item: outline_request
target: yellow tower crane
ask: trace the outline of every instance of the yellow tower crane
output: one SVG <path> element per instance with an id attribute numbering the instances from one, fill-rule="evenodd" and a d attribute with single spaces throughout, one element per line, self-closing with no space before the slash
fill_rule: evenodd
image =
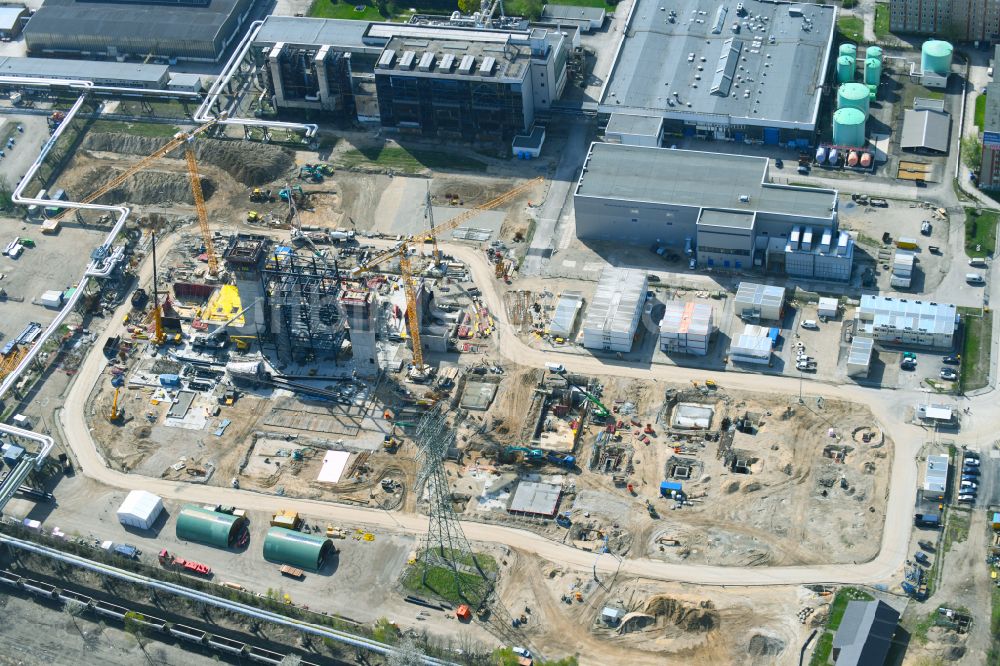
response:
<path id="1" fill-rule="evenodd" d="M 413 275 L 409 249 L 414 240 L 412 236 L 401 241 L 398 245 L 375 256 L 367 262 L 355 268 L 351 273 L 358 275 L 368 272 L 392 258 L 399 257 L 401 275 L 406 296 L 406 310 L 409 333 L 412 342 L 414 367 L 418 375 L 422 375 L 424 371 L 422 344 L 420 338 L 416 298 L 416 287 Z M 543 181 L 544 177 L 537 177 L 521 184 L 485 203 L 468 210 L 452 219 L 429 230 L 429 236 L 434 239 L 442 233 L 454 229 L 485 211 L 491 210 L 510 201 L 520 194 Z"/>
<path id="2" fill-rule="evenodd" d="M 189 142 L 185 150 L 185 154 L 190 182 L 197 213 L 198 221 L 208 261 L 208 272 L 213 277 L 218 275 L 218 264 L 209 227 L 206 207 L 198 170 L 195 154 Z"/>

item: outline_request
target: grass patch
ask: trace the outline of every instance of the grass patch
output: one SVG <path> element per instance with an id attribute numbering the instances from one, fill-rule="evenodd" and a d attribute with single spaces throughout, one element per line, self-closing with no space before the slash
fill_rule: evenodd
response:
<path id="1" fill-rule="evenodd" d="M 481 576 L 475 572 L 475 567 L 471 557 L 465 556 L 459 560 L 468 570 L 459 572 L 457 581 L 451 570 L 441 567 L 429 567 L 419 560 L 409 567 L 402 580 L 402 584 L 405 589 L 422 594 L 432 595 L 456 604 L 467 603 L 475 608 L 482 600 L 468 597 L 469 591 L 481 588 Z M 498 570 L 495 560 L 488 555 L 476 554 L 476 559 L 483 570 L 489 574 L 493 574 Z"/>
<path id="2" fill-rule="evenodd" d="M 996 249 L 996 240 L 998 212 L 991 210 L 982 210 L 977 213 L 977 208 L 966 208 L 965 235 L 965 250 L 968 257 L 973 258 L 979 258 L 993 255 Z"/>
<path id="3" fill-rule="evenodd" d="M 382 15 L 374 3 L 365 1 L 331 2 L 331 0 L 313 0 L 307 13 L 309 17 L 356 20 L 381 21 L 386 19 L 389 15 Z M 356 11 L 355 6 L 364 6 L 364 11 Z"/>
<path id="4" fill-rule="evenodd" d="M 986 95 L 978 95 L 975 102 L 974 120 L 977 127 L 981 129 L 984 127 L 985 120 L 986 100 Z"/>
<path id="5" fill-rule="evenodd" d="M 829 659 L 832 651 L 832 646 L 834 635 L 830 631 L 826 631 L 819 636 L 817 643 L 810 660 L 810 666 L 824 666 L 829 663 Z"/>
<path id="6" fill-rule="evenodd" d="M 949 552 L 956 543 L 964 542 L 968 538 L 971 521 L 971 512 L 963 509 L 950 509 L 940 557 Z"/>
<path id="7" fill-rule="evenodd" d="M 417 173 L 425 169 L 440 170 L 459 170 L 483 172 L 488 168 L 485 163 L 466 156 L 430 150 L 408 149 L 402 147 L 383 145 L 375 148 L 353 149 L 337 155 L 334 160 L 343 168 L 366 168 L 377 167 L 410 173 Z"/>
<path id="8" fill-rule="evenodd" d="M 890 21 L 889 4 L 876 4 L 875 10 L 874 29 L 875 36 L 878 41 L 883 41 L 891 37 L 890 28 Z"/>
<path id="9" fill-rule="evenodd" d="M 992 331 L 992 318 L 985 315 L 977 308 L 958 307 L 964 329 L 961 355 L 960 378 L 960 391 L 974 390 L 986 386 L 988 382 L 988 375 L 991 361 L 990 354 Z"/>
<path id="10" fill-rule="evenodd" d="M 837 28 L 843 39 L 854 42 L 862 42 L 864 35 L 864 24 L 861 18 L 853 16 L 841 16 L 837 21 Z"/>
<path id="11" fill-rule="evenodd" d="M 169 124 L 151 123 L 127 123 L 103 120 L 96 120 L 89 130 L 96 133 L 122 133 L 145 137 L 170 138 L 180 131 L 178 127 Z"/>

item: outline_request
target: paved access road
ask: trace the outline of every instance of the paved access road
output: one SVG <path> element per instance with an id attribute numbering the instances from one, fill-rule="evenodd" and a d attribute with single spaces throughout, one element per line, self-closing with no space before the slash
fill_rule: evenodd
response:
<path id="1" fill-rule="evenodd" d="M 918 473 L 914 455 L 931 435 L 930 431 L 904 422 L 905 411 L 916 403 L 921 394 L 812 382 L 808 383 L 808 395 L 855 401 L 869 406 L 896 445 L 880 555 L 866 563 L 781 567 L 728 567 L 663 563 L 645 558 L 619 560 L 610 554 L 597 557 L 596 568 L 604 572 L 619 569 L 626 574 L 653 579 L 716 585 L 760 585 L 824 583 L 864 584 L 892 579 L 907 554 Z M 410 514 L 388 514 L 379 510 L 268 495 L 244 490 L 193 485 L 110 470 L 98 452 L 85 419 L 85 407 L 90 391 L 107 365 L 100 348 L 113 329 L 99 337 L 79 371 L 60 415 L 64 436 L 77 459 L 83 476 L 119 489 L 144 489 L 177 501 L 230 504 L 261 512 L 287 508 L 324 520 L 357 523 L 420 534 L 427 530 L 426 517 Z M 546 360 L 556 360 L 575 373 L 604 374 L 681 382 L 704 379 L 705 371 L 662 365 L 638 366 L 592 357 L 533 350 L 518 339 L 506 321 L 506 314 L 493 272 L 480 251 L 465 247 L 444 244 L 448 252 L 466 262 L 496 320 L 500 354 L 518 364 L 542 367 Z M 462 525 L 470 539 L 505 544 L 587 572 L 595 566 L 594 555 L 519 529 L 469 522 Z M 726 372 L 715 379 L 724 387 L 758 392 L 761 388 L 792 395 L 798 391 L 798 379 Z M 989 395 L 969 401 L 977 416 L 972 428 L 963 429 L 963 437 L 992 441 L 993 424 L 1000 411 Z M 139 281 L 150 279 L 151 263 L 144 263 Z"/>

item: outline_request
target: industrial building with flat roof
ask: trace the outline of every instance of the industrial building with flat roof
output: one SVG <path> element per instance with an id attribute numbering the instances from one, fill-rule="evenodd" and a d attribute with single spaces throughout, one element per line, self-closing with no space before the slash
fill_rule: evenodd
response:
<path id="1" fill-rule="evenodd" d="M 895 298 L 877 295 L 863 295 L 857 311 L 858 330 L 878 341 L 893 344 L 919 345 L 936 348 L 951 348 L 958 321 L 956 305 Z"/>
<path id="2" fill-rule="evenodd" d="M 870 371 L 871 364 L 874 348 L 874 340 L 868 337 L 855 335 L 852 339 L 846 366 L 848 376 L 855 377 L 867 377 Z"/>
<path id="3" fill-rule="evenodd" d="M 642 313 L 648 285 L 648 277 L 646 273 L 636 269 L 616 268 L 608 266 L 603 270 L 593 297 L 587 310 L 583 326 L 583 347 L 590 349 L 621 352 L 630 352 Z"/>
<path id="4" fill-rule="evenodd" d="M 949 472 L 949 457 L 945 454 L 939 454 L 935 455 L 928 455 L 925 468 L 925 478 L 923 486 L 923 490 L 939 493 L 943 493 L 946 491 Z"/>
<path id="5" fill-rule="evenodd" d="M 665 7 L 659 0 L 635 0 L 598 107 L 601 113 L 624 113 L 664 117 L 666 132 L 679 135 L 779 144 L 808 145 L 813 140 L 835 32 L 835 8 L 831 6 L 766 2 L 750 0 L 731 5 L 704 0 L 683 0 Z"/>
<path id="6" fill-rule="evenodd" d="M 168 66 L 155 64 L 123 63 L 111 61 L 86 61 L 65 59 L 26 57 L 0 57 L 0 76 L 24 78 L 67 79 L 77 79 L 91 81 L 97 85 L 152 89 L 166 89 L 170 79 Z"/>
<path id="7" fill-rule="evenodd" d="M 143 59 L 151 56 L 164 59 L 209 62 L 218 62 L 233 42 L 241 36 L 255 6 L 255 0 L 176 0 L 166 3 L 155 0 L 45 0 L 44 4 L 32 17 L 24 31 L 28 54 L 32 56 L 68 55 L 98 59 L 131 57 Z"/>
<path id="8" fill-rule="evenodd" d="M 504 29 L 474 29 L 446 22 L 416 23 L 374 23 L 346 20 L 268 17 L 253 41 L 252 56 L 258 64 L 266 64 L 265 75 L 277 109 L 314 109 L 357 120 L 380 123 L 386 129 L 425 136 L 447 136 L 472 142 L 506 141 L 531 129 L 536 111 L 549 109 L 562 93 L 567 79 L 566 66 L 571 45 L 562 31 L 516 24 Z"/>
<path id="9" fill-rule="evenodd" d="M 764 271 L 816 279 L 846 281 L 850 278 L 854 244 L 849 235 L 838 231 L 836 190 L 771 183 L 767 158 L 615 144 L 593 143 L 574 194 L 577 237 L 583 240 L 605 240 L 624 243 L 664 245 L 695 257 L 698 266 L 726 270 L 758 268 Z"/>
<path id="10" fill-rule="evenodd" d="M 521 479 L 518 483 L 508 503 L 508 511 L 513 514 L 546 517 L 551 518 L 556 514 L 561 493 L 561 486 L 554 484 L 530 481 Z"/>
<path id="11" fill-rule="evenodd" d="M 982 148 L 982 159 L 979 177 L 979 187 L 988 190 L 995 190 L 1000 189 L 1000 77 L 996 77 L 988 85 L 986 91 L 986 100 L 983 131 Z M 1000 45 L 998 45 L 993 62 L 1000 67 Z"/>
<path id="12" fill-rule="evenodd" d="M 23 5 L 6 5 L 0 7 L 0 39 L 9 40 L 16 39 L 21 33 L 29 17 L 29 10 Z"/>

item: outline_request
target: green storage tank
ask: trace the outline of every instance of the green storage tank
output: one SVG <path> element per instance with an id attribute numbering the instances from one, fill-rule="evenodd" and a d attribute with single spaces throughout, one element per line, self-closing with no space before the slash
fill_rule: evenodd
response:
<path id="1" fill-rule="evenodd" d="M 923 45 L 921 51 L 921 63 L 923 72 L 930 72 L 942 76 L 946 76 L 950 73 L 953 53 L 953 47 L 949 42 L 938 40 L 928 40 Z"/>
<path id="2" fill-rule="evenodd" d="M 864 83 L 870 86 L 877 86 L 880 82 L 882 70 L 882 63 L 881 59 L 868 57 L 865 62 L 864 79 Z"/>
<path id="3" fill-rule="evenodd" d="M 883 51 L 881 47 L 872 45 L 866 48 L 865 53 L 865 59 L 875 58 L 881 60 L 883 56 Z"/>
<path id="4" fill-rule="evenodd" d="M 855 44 L 851 43 L 845 43 L 840 45 L 839 50 L 839 56 L 849 56 L 853 59 L 856 59 L 857 55 L 857 48 Z"/>
<path id="5" fill-rule="evenodd" d="M 851 108 L 856 108 L 864 113 L 866 117 L 869 111 L 869 89 L 866 85 L 856 82 L 842 84 L 838 89 L 838 109 Z"/>
<path id="6" fill-rule="evenodd" d="M 196 542 L 223 548 L 233 547 L 237 542 L 246 524 L 246 518 L 216 511 L 193 505 L 184 506 L 178 516 L 176 526 L 176 535 L 179 539 Z"/>
<path id="7" fill-rule="evenodd" d="M 334 550 L 331 540 L 321 536 L 294 531 L 279 527 L 271 527 L 267 533 L 263 548 L 263 553 L 266 560 L 280 564 L 285 564 L 295 567 L 312 571 L 319 571 Z"/>
<path id="8" fill-rule="evenodd" d="M 837 110 L 833 116 L 833 143 L 838 146 L 853 147 L 862 147 L 865 143 L 865 128 L 866 116 L 860 109 L 850 107 Z"/>
<path id="9" fill-rule="evenodd" d="M 855 70 L 855 61 L 852 57 L 845 55 L 838 57 L 837 64 L 837 82 L 841 84 L 853 81 Z"/>

